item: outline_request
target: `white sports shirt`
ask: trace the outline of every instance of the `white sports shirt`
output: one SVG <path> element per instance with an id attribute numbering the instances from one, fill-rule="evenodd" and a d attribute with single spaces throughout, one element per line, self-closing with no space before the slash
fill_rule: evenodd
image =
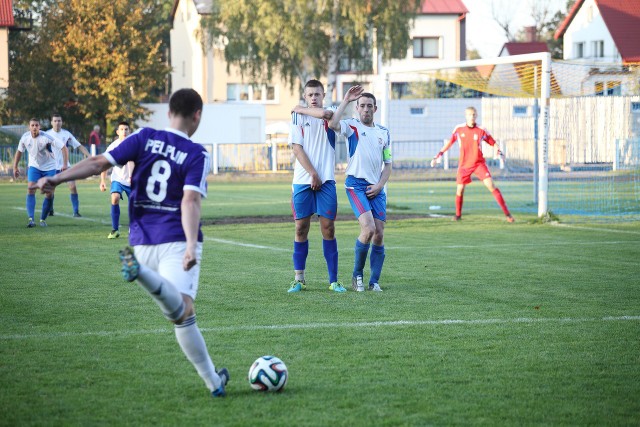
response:
<path id="1" fill-rule="evenodd" d="M 28 155 L 28 167 L 33 167 L 41 171 L 45 171 L 56 170 L 57 166 L 57 161 L 54 152 L 57 150 L 62 150 L 64 143 L 56 138 L 43 131 L 34 139 L 29 131 L 24 133 L 20 140 L 18 147 L 18 151 L 23 152 L 27 151 Z"/>
<path id="2" fill-rule="evenodd" d="M 132 173 L 133 166 L 133 162 L 128 162 L 123 166 L 114 166 L 112 170 L 111 177 L 110 176 L 111 182 L 118 182 L 123 185 L 130 187 L 131 183 L 130 181 Z M 111 151 L 120 145 L 120 143 L 124 140 L 116 139 L 108 146 L 105 152 Z"/>
<path id="3" fill-rule="evenodd" d="M 64 143 L 68 148 L 70 147 L 74 149 L 81 145 L 77 140 L 70 132 L 65 129 L 61 129 L 58 133 L 53 128 L 44 132 L 55 137 Z M 54 149 L 54 154 L 56 157 L 57 164 L 56 169 L 61 171 L 63 163 L 63 157 L 61 149 Z M 72 166 L 69 160 L 67 167 Z"/>
<path id="4" fill-rule="evenodd" d="M 302 146 L 311 163 L 319 175 L 320 179 L 322 183 L 331 180 L 335 181 L 335 149 L 336 135 L 334 131 L 328 127 L 327 121 L 302 114 L 292 113 L 291 134 L 291 144 L 298 144 Z M 311 184 L 311 176 L 296 159 L 294 170 L 293 184 Z"/>
<path id="5" fill-rule="evenodd" d="M 346 175 L 366 180 L 369 184 L 377 184 L 380 179 L 383 163 L 387 164 L 392 163 L 391 152 L 391 142 L 390 133 L 388 129 L 375 123 L 373 127 L 366 126 L 357 119 L 352 118 L 340 120 L 340 132 L 348 139 L 346 140 L 349 159 L 346 171 Z"/>

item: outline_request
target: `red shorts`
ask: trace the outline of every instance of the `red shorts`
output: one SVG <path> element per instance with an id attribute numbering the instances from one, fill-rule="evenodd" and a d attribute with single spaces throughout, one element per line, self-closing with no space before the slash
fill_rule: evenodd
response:
<path id="1" fill-rule="evenodd" d="M 468 184 L 472 182 L 471 175 L 475 173 L 475 174 L 481 181 L 487 178 L 491 178 L 491 175 L 486 165 L 487 164 L 483 162 L 481 162 L 470 168 L 459 168 L 457 174 L 457 184 Z"/>

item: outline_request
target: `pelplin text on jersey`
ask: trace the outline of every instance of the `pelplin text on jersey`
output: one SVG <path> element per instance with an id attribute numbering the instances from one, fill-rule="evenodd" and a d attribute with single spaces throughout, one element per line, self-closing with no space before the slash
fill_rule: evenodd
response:
<path id="1" fill-rule="evenodd" d="M 149 151 L 155 154 L 159 154 L 169 158 L 177 164 L 182 164 L 186 159 L 188 154 L 184 152 L 177 150 L 175 146 L 171 145 L 167 145 L 165 148 L 165 142 L 160 140 L 155 140 L 149 139 L 146 144 L 145 151 Z"/>

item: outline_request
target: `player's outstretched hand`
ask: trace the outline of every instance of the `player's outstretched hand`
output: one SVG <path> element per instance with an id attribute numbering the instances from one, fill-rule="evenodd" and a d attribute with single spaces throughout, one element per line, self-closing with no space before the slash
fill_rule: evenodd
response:
<path id="1" fill-rule="evenodd" d="M 363 89 L 360 85 L 355 85 L 350 88 L 345 95 L 344 99 L 348 102 L 351 102 L 357 99 L 361 96 L 364 91 L 364 87 Z"/>
<path id="2" fill-rule="evenodd" d="M 50 177 L 42 177 L 35 183 L 29 184 L 28 188 L 30 189 L 28 190 L 38 190 L 38 189 L 43 193 L 48 193 L 52 192 L 55 187 L 55 186 L 51 181 Z"/>
<path id="3" fill-rule="evenodd" d="M 432 168 L 435 167 L 436 163 L 436 159 L 435 158 L 431 160 L 430 165 Z"/>

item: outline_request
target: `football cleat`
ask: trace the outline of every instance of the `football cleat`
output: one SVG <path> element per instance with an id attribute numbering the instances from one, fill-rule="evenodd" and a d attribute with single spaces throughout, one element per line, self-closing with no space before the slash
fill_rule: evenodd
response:
<path id="1" fill-rule="evenodd" d="M 362 276 L 357 276 L 352 278 L 352 287 L 354 291 L 360 292 L 364 292 L 365 288 L 364 290 L 363 280 Z"/>
<path id="2" fill-rule="evenodd" d="M 510 215 L 508 215 L 507 218 L 507 222 L 510 223 L 514 223 L 515 221 L 515 219 Z"/>
<path id="3" fill-rule="evenodd" d="M 107 237 L 109 239 L 115 239 L 119 237 L 120 236 L 120 232 L 117 230 L 112 230 Z"/>
<path id="4" fill-rule="evenodd" d="M 83 216 L 78 212 L 74 212 L 73 215 L 73 217 L 78 218 Z"/>
<path id="5" fill-rule="evenodd" d="M 334 282 L 330 284 L 329 289 L 335 292 L 342 293 L 346 292 L 347 291 L 344 287 L 341 282 Z"/>
<path id="6" fill-rule="evenodd" d="M 225 387 L 228 382 L 230 378 L 229 371 L 225 368 L 223 368 L 216 372 L 219 376 L 221 380 L 221 385 L 217 389 L 212 391 L 212 397 L 224 397 L 226 396 L 226 392 Z"/>
<path id="7" fill-rule="evenodd" d="M 290 287 L 288 291 L 288 293 L 294 293 L 299 292 L 306 289 L 306 286 L 304 280 L 300 281 L 299 280 L 295 280 L 291 282 Z"/>
<path id="8" fill-rule="evenodd" d="M 134 281 L 138 277 L 139 269 L 139 264 L 135 256 L 132 248 L 127 246 L 123 250 L 119 251 L 119 255 L 122 265 L 121 271 L 122 275 L 125 280 L 130 282 Z"/>
<path id="9" fill-rule="evenodd" d="M 29 218 L 27 226 L 27 228 L 31 228 L 35 227 L 35 224 L 32 218 Z"/>
<path id="10" fill-rule="evenodd" d="M 47 227 L 47 225 L 45 221 L 46 220 L 41 219 L 39 222 L 40 227 Z"/>
<path id="11" fill-rule="evenodd" d="M 54 216 L 54 211 L 52 208 L 49 213 L 49 216 Z"/>
<path id="12" fill-rule="evenodd" d="M 382 290 L 379 285 L 378 283 L 370 283 L 368 287 L 368 289 L 369 291 L 382 292 Z"/>
<path id="13" fill-rule="evenodd" d="M 457 216 L 457 215 L 453 217 L 452 220 L 452 221 L 457 222 L 457 221 L 461 221 L 461 216 Z"/>

